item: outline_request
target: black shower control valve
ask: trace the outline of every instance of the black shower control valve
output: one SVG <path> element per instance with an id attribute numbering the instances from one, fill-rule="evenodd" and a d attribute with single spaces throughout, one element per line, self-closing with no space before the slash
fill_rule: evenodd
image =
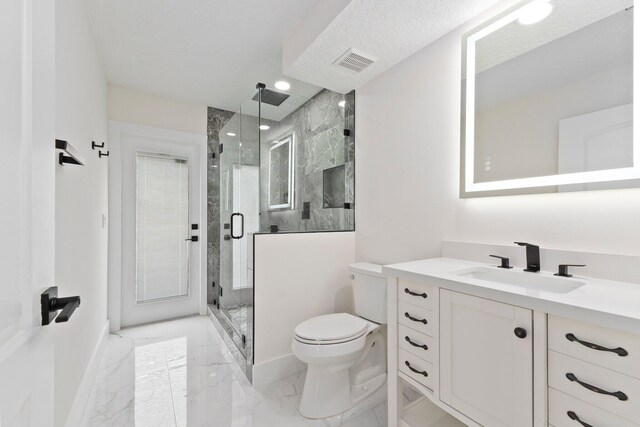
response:
<path id="1" fill-rule="evenodd" d="M 99 158 L 106 157 L 108 157 L 110 153 L 109 151 L 103 152 L 100 150 L 98 154 L 99 154 Z"/>
<path id="2" fill-rule="evenodd" d="M 105 143 L 103 142 L 100 144 L 98 144 L 94 141 L 92 141 L 92 150 L 95 150 L 97 148 L 103 148 L 105 147 Z"/>

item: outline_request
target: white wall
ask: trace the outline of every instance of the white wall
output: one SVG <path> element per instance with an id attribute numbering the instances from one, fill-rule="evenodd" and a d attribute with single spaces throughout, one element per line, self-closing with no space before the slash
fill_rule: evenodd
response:
<path id="1" fill-rule="evenodd" d="M 269 382 L 261 378 L 265 366 L 269 366 L 268 370 L 276 370 L 280 365 L 276 361 L 284 357 L 285 365 L 290 362 L 295 363 L 295 358 L 291 353 L 291 343 L 295 327 L 303 321 L 318 315 L 339 312 L 353 312 L 353 294 L 349 276 L 348 264 L 353 263 L 355 255 L 355 232 L 329 232 L 325 233 L 260 234 L 255 235 L 255 298 L 254 307 L 255 341 L 254 345 L 255 363 L 253 373 L 255 382 L 262 384 Z M 282 375 L 274 375 L 274 380 Z"/>
<path id="2" fill-rule="evenodd" d="M 56 265 L 56 283 L 59 287 L 60 296 L 81 295 L 81 304 L 68 322 L 48 326 L 56 337 L 55 364 L 55 426 L 64 425 L 96 345 L 103 335 L 107 319 L 107 230 L 102 225 L 102 215 L 107 213 L 107 158 L 98 159 L 98 152 L 91 149 L 91 141 L 101 142 L 107 140 L 107 86 L 81 0 L 56 0 L 56 138 L 69 141 L 86 159 L 86 166 L 56 165 Z"/>
<path id="3" fill-rule="evenodd" d="M 108 113 L 110 120 L 140 124 L 160 128 L 203 134 L 207 134 L 207 106 L 189 103 L 114 85 L 110 85 L 108 93 L 109 107 Z"/>
<path id="4" fill-rule="evenodd" d="M 496 8 L 450 33 L 360 88 L 356 92 L 357 153 L 356 176 L 356 256 L 358 260 L 386 263 L 439 256 L 441 252 L 441 241 L 445 239 L 491 243 L 509 243 L 515 240 L 525 240 L 550 248 L 636 255 L 640 254 L 640 189 L 466 199 L 459 199 L 459 181 L 461 42 L 462 34 L 500 10 Z"/>

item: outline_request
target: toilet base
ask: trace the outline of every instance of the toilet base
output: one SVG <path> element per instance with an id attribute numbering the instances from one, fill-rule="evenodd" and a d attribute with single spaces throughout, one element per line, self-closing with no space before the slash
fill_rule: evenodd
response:
<path id="1" fill-rule="evenodd" d="M 386 360 L 384 340 L 379 331 L 368 336 L 366 348 L 361 357 L 351 369 L 343 364 L 333 366 L 309 364 L 304 387 L 302 393 L 299 411 L 304 417 L 314 419 L 331 417 L 340 414 L 357 406 L 375 393 L 386 383 Z"/>

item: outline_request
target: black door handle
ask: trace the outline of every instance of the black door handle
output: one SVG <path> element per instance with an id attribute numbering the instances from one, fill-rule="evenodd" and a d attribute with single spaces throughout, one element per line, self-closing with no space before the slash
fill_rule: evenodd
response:
<path id="1" fill-rule="evenodd" d="M 428 323 L 426 319 L 420 319 L 413 317 L 407 312 L 404 313 L 405 317 L 412 321 L 422 323 L 426 325 Z"/>
<path id="2" fill-rule="evenodd" d="M 41 309 L 42 325 L 48 325 L 55 319 L 55 323 L 67 322 L 76 309 L 80 305 L 81 301 L 79 296 L 66 297 L 62 298 L 58 298 L 58 290 L 57 286 L 53 286 L 44 291 L 41 295 Z M 62 310 L 62 312 L 58 316 L 58 311 Z"/>
<path id="3" fill-rule="evenodd" d="M 573 420 L 578 422 L 581 426 L 586 427 L 593 427 L 593 426 L 582 421 L 575 412 L 571 411 L 568 411 L 567 414 L 569 418 Z"/>
<path id="4" fill-rule="evenodd" d="M 616 353 L 619 357 L 624 357 L 628 355 L 628 352 L 623 348 L 619 347 L 614 349 L 608 348 L 592 343 L 578 339 L 573 333 L 569 333 L 565 335 L 566 339 L 572 342 L 576 342 L 582 345 L 597 351 L 602 351 Z"/>
<path id="5" fill-rule="evenodd" d="M 428 377 L 428 373 L 425 371 L 421 371 L 414 368 L 413 368 L 409 362 L 410 361 L 405 361 L 405 365 L 413 372 L 417 374 L 423 375 L 424 377 Z"/>
<path id="6" fill-rule="evenodd" d="M 611 392 L 604 390 L 600 388 L 587 383 L 581 381 L 572 373 L 567 373 L 566 378 L 573 382 L 577 382 L 579 384 L 583 387 L 593 392 L 600 394 L 612 396 L 617 398 L 621 401 L 628 401 L 628 396 L 624 393 L 620 391 L 615 392 Z"/>
<path id="7" fill-rule="evenodd" d="M 411 345 L 415 347 L 421 348 L 425 350 L 425 351 L 428 350 L 428 346 L 425 344 L 426 345 L 421 345 L 414 342 L 407 336 L 405 336 L 405 340 Z"/>
<path id="8" fill-rule="evenodd" d="M 244 235 L 244 215 L 241 213 L 234 213 L 231 215 L 231 219 L 230 221 L 231 225 L 230 234 L 232 239 L 241 239 Z M 239 216 L 241 220 L 241 232 L 239 235 L 235 235 L 234 232 L 234 218 L 235 216 Z"/>
<path id="9" fill-rule="evenodd" d="M 197 236 L 192 236 L 189 238 L 185 239 L 185 241 L 197 242 L 199 241 L 199 237 Z"/>
<path id="10" fill-rule="evenodd" d="M 418 293 L 410 291 L 407 287 L 406 289 L 405 287 L 404 292 L 412 296 L 421 297 L 426 299 L 429 296 L 425 293 Z"/>

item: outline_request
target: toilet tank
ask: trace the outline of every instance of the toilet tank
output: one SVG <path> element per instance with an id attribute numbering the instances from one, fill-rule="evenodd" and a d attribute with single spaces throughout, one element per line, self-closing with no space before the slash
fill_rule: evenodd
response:
<path id="1" fill-rule="evenodd" d="M 359 316 L 377 323 L 383 324 L 387 324 L 387 282 L 386 278 L 382 273 L 382 266 L 375 264 L 364 262 L 349 264 L 353 286 L 355 313 Z"/>

